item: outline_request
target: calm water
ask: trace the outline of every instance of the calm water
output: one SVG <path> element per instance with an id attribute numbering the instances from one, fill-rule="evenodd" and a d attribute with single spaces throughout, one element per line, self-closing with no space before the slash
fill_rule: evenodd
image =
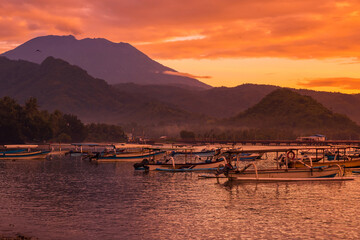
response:
<path id="1" fill-rule="evenodd" d="M 173 173 L 155 172 L 147 173 L 133 172 L 132 163 L 111 163 L 95 165 L 81 159 L 69 157 L 35 161 L 0 161 L 0 236 L 13 236 L 18 233 L 43 239 L 311 239 L 360 239 L 360 176 L 355 181 L 319 183 L 314 182 L 302 183 L 254 183 L 230 185 L 223 180 L 218 184 L 215 179 L 198 179 L 198 173 Z"/>

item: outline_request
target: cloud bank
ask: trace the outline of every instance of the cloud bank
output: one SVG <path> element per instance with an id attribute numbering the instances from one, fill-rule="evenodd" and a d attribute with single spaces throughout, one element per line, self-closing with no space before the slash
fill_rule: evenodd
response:
<path id="1" fill-rule="evenodd" d="M 197 78 L 208 79 L 212 77 L 210 76 L 198 76 L 187 73 L 176 72 L 172 71 L 165 71 L 161 73 L 165 74 L 179 76 L 187 77 L 192 78 Z"/>
<path id="2" fill-rule="evenodd" d="M 340 78 L 326 78 L 310 79 L 305 81 L 299 82 L 298 81 L 298 86 L 308 88 L 317 88 L 319 87 L 334 88 L 346 90 L 360 90 L 360 78 L 352 78 L 342 77 Z"/>
<path id="3" fill-rule="evenodd" d="M 360 57 L 359 31 L 360 27 L 360 2 L 353 0 L 342 1 L 330 0 L 294 0 L 290 1 L 276 0 L 213 0 L 154 1 L 142 0 L 133 1 L 127 0 L 104 0 L 100 1 L 90 0 L 2 0 L 0 4 L 0 48 L 9 50 L 13 44 L 20 44 L 36 36 L 52 34 L 64 35 L 73 34 L 78 38 L 89 37 L 103 37 L 115 42 L 129 42 L 156 59 L 170 59 L 191 58 L 204 59 L 250 57 L 280 57 L 296 59 L 355 57 Z"/>

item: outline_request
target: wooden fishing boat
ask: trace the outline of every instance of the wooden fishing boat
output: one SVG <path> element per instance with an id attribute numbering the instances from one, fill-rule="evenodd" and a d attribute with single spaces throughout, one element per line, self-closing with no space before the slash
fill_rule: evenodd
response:
<path id="1" fill-rule="evenodd" d="M 219 167 L 224 166 L 225 160 L 225 158 L 217 158 L 213 160 L 207 160 L 203 162 L 191 163 L 175 163 L 173 156 L 166 161 L 164 162 L 151 163 L 147 160 L 143 160 L 141 163 L 137 163 L 135 164 L 134 165 L 135 170 L 157 171 L 178 172 L 201 171 L 214 171 L 218 169 Z"/>
<path id="2" fill-rule="evenodd" d="M 249 164 L 241 169 L 238 160 L 237 160 L 235 168 L 229 167 L 229 163 L 226 164 L 224 169 L 217 171 L 216 175 L 225 175 L 229 181 L 254 182 L 301 181 L 316 181 L 339 180 L 354 180 L 350 177 L 344 177 L 344 167 L 338 164 L 334 164 L 327 166 L 321 166 L 315 167 L 307 164 L 297 158 L 293 148 L 288 149 L 267 149 L 264 151 L 273 152 L 281 152 L 285 152 L 286 158 L 285 164 L 281 164 L 281 162 L 277 162 L 276 168 L 268 169 L 258 169 L 254 163 Z M 239 154 L 243 151 L 233 150 L 232 154 Z M 302 165 L 298 167 L 295 167 L 295 162 Z M 297 152 L 300 149 L 296 149 Z M 252 169 L 248 169 L 252 166 Z"/>
<path id="3" fill-rule="evenodd" d="M 98 152 L 92 156 L 88 156 L 90 160 L 96 162 L 100 163 L 111 162 L 116 162 L 120 161 L 125 162 L 125 161 L 132 162 L 137 162 L 143 159 L 150 159 L 154 161 L 159 159 L 163 159 L 166 154 L 166 151 L 159 150 L 157 149 L 153 149 L 151 145 L 126 144 L 117 144 L 113 145 L 111 150 L 107 149 L 101 152 Z"/>
<path id="4" fill-rule="evenodd" d="M 343 170 L 341 166 L 337 165 L 319 167 L 311 168 L 304 168 L 272 169 L 266 169 L 258 170 L 255 164 L 249 164 L 254 166 L 254 169 L 250 170 L 246 170 L 247 166 L 243 169 L 236 170 L 232 170 L 225 172 L 225 176 L 231 181 L 244 181 L 242 182 L 251 181 L 261 181 L 265 182 L 272 181 L 313 181 L 317 180 L 321 178 L 333 178 L 337 176 L 345 180 L 351 180 L 351 178 L 343 178 Z"/>
<path id="5" fill-rule="evenodd" d="M 241 153 L 243 154 L 239 154 L 237 157 L 239 161 L 254 161 L 258 159 L 262 159 L 261 158 L 263 155 L 263 153 Z"/>
<path id="6" fill-rule="evenodd" d="M 107 144 L 89 143 L 71 143 L 71 146 L 75 147 L 73 148 L 75 149 L 71 149 L 64 154 L 67 156 L 73 157 L 86 156 L 92 156 L 97 153 L 97 148 L 105 148 L 112 145 Z"/>
<path id="7" fill-rule="evenodd" d="M 191 152 L 178 151 L 174 152 L 174 156 L 181 155 L 179 156 L 184 155 L 195 155 L 201 157 L 210 157 L 215 155 L 216 151 L 217 150 L 203 150 L 201 151 L 189 151 Z"/>
<path id="8" fill-rule="evenodd" d="M 140 152 L 126 153 L 106 154 L 101 154 L 101 153 L 93 158 L 92 161 L 101 162 L 114 162 L 121 161 L 136 162 L 145 158 L 156 159 L 161 159 L 167 153 L 164 151 L 148 151 L 146 152 Z"/>
<path id="9" fill-rule="evenodd" d="M 337 164 L 346 168 L 353 168 L 360 167 L 360 158 L 344 158 L 341 160 L 323 160 L 316 162 L 311 162 L 312 166 L 316 167 L 325 166 L 335 165 Z M 301 167 L 302 164 L 297 162 L 298 163 L 294 163 L 294 167 Z"/>
<path id="10" fill-rule="evenodd" d="M 299 168 L 304 167 L 304 163 L 312 167 L 317 167 L 335 165 L 339 165 L 346 168 L 351 168 L 360 167 L 360 158 L 348 157 L 346 153 L 346 149 L 350 147 L 346 146 L 340 146 L 336 147 L 333 146 L 329 147 L 319 147 L 311 148 L 311 150 L 315 150 L 317 152 L 312 153 L 312 157 L 308 157 L 304 155 L 299 154 L 299 149 L 295 148 L 289 149 L 284 153 L 275 158 L 281 164 L 285 165 L 285 160 L 289 165 L 289 167 L 294 168 Z M 336 152 L 335 156 L 329 153 Z"/>
<path id="11" fill-rule="evenodd" d="M 51 151 L 42 150 L 38 150 L 38 145 L 5 145 L 4 144 L 3 149 L 0 153 L 0 160 L 6 160 L 27 159 L 44 159 L 50 152 Z"/>

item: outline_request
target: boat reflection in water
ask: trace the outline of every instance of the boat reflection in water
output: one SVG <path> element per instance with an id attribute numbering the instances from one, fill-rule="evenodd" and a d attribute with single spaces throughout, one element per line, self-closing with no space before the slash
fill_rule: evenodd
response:
<path id="1" fill-rule="evenodd" d="M 212 179 L 198 179 L 202 173 L 190 172 L 179 173 L 152 171 L 146 172 L 134 171 L 132 162 L 117 162 L 105 164 L 92 164 L 77 157 L 59 156 L 43 161 L 0 161 L 0 236 L 14 236 L 18 233 L 43 239 L 65 239 L 69 240 L 86 239 L 240 239 L 358 239 L 359 233 L 358 227 L 360 210 L 356 202 L 360 197 L 360 178 L 346 182 L 238 183 L 230 181 L 228 186 L 221 183 L 228 182 L 228 178 L 219 178 L 220 184 Z M 257 164 L 273 163 L 272 160 L 265 161 L 259 160 Z"/>

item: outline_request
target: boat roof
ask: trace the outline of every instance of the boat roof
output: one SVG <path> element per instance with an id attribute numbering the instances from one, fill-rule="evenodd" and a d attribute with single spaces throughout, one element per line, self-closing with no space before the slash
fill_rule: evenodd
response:
<path id="1" fill-rule="evenodd" d="M 115 148 L 121 149 L 119 148 L 151 148 L 152 146 L 153 145 L 139 144 L 132 144 L 124 143 L 121 143 L 117 144 L 113 144 L 111 145 Z"/>
<path id="2" fill-rule="evenodd" d="M 16 145 L 3 145 L 5 149 L 6 148 L 36 148 L 39 146 L 37 145 L 31 145 L 20 144 Z"/>
<path id="3" fill-rule="evenodd" d="M 230 149 L 223 152 L 224 153 L 257 153 L 276 152 L 284 152 L 302 150 L 321 150 L 332 149 L 335 147 L 325 146 L 310 147 L 292 146 L 285 146 L 283 147 L 273 147 L 263 148 L 253 149 L 255 148 L 250 149 L 242 148 L 234 149 Z M 347 148 L 349 147 L 343 147 L 343 146 L 337 149 L 342 149 Z"/>
<path id="4" fill-rule="evenodd" d="M 71 145 L 78 146 L 98 146 L 101 144 L 95 143 L 71 143 Z M 105 143 L 104 145 L 106 145 Z"/>
<path id="5" fill-rule="evenodd" d="M 155 147 L 157 146 L 152 146 L 151 149 L 158 150 L 176 151 L 193 151 L 196 149 L 189 147 L 171 147 L 161 146 Z"/>

